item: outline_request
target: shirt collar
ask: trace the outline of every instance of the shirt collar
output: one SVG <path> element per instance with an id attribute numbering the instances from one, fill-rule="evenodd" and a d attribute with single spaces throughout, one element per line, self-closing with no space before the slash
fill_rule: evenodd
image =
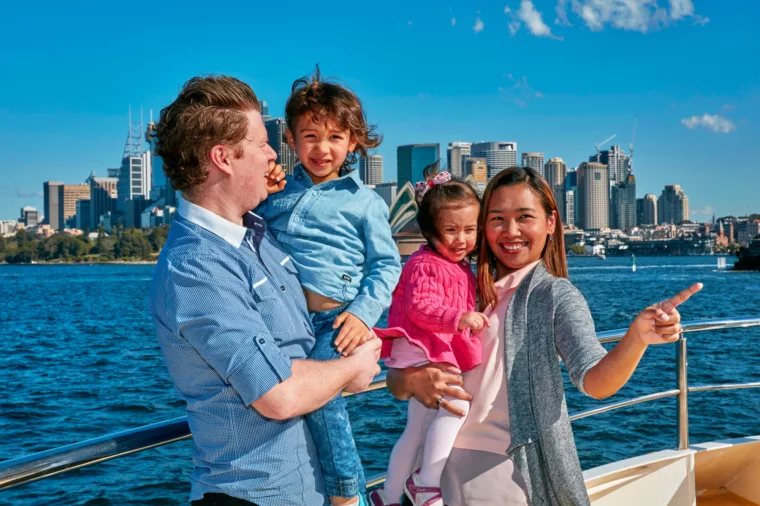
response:
<path id="1" fill-rule="evenodd" d="M 503 293 L 517 287 L 527 275 L 529 273 L 536 267 L 541 260 L 539 260 L 523 267 L 518 270 L 504 276 L 495 282 L 494 285 L 498 292 Z"/>
<path id="2" fill-rule="evenodd" d="M 322 184 L 344 180 L 351 180 L 358 188 L 363 184 L 359 175 L 359 171 L 355 170 L 341 170 L 345 174 L 340 177 Z M 313 186 L 313 182 L 304 168 L 301 164 L 297 164 L 293 169 L 293 178 L 309 186 Z"/>
<path id="3" fill-rule="evenodd" d="M 235 224 L 211 211 L 186 200 L 181 196 L 178 205 L 178 213 L 185 219 L 205 229 L 223 239 L 235 248 L 239 248 L 243 241 L 247 233 L 251 233 L 254 241 L 258 244 L 263 236 L 266 227 L 263 219 L 251 212 L 246 213 L 243 217 L 243 222 L 245 226 Z"/>

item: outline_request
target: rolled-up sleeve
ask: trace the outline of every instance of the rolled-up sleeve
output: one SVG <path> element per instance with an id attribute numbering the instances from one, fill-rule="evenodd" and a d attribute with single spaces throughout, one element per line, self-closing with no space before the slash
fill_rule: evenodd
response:
<path id="1" fill-rule="evenodd" d="M 584 394 L 588 395 L 584 387 L 584 381 L 586 373 L 599 362 L 607 353 L 597 339 L 594 323 L 587 303 L 584 297 L 568 279 L 559 279 L 553 284 L 554 314 L 554 335 L 556 348 L 566 367 L 572 383 Z"/>
<path id="2" fill-rule="evenodd" d="M 291 375 L 291 360 L 281 351 L 263 320 L 252 295 L 251 287 L 245 273 L 236 266 L 231 266 L 212 256 L 197 256 L 190 258 L 185 257 L 180 265 L 171 265 L 166 288 L 167 303 L 166 308 L 170 320 L 176 321 L 178 338 L 187 342 L 218 375 L 236 391 L 245 404 L 251 404 Z"/>

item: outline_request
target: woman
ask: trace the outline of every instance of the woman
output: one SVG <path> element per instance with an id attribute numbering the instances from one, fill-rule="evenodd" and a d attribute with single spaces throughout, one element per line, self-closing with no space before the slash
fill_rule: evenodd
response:
<path id="1" fill-rule="evenodd" d="M 624 338 L 608 354 L 599 344 L 590 312 L 583 296 L 568 280 L 562 228 L 556 203 L 546 182 L 533 169 L 513 167 L 498 174 L 487 186 L 479 225 L 481 233 L 478 267 L 479 306 L 489 317 L 490 325 L 481 334 L 484 363 L 463 375 L 464 390 L 472 395 L 472 405 L 448 462 L 442 484 L 444 502 L 450 506 L 483 505 L 589 505 L 568 416 L 558 354 L 564 362 L 572 381 L 580 391 L 600 400 L 616 393 L 630 378 L 648 345 L 676 341 L 681 330 L 680 317 L 676 307 L 702 288 L 698 283 L 672 298 L 644 309 L 632 322 Z M 457 369 L 434 366 L 392 370 L 387 381 L 392 394 L 401 399 L 413 396 L 427 406 L 455 410 L 443 397 L 470 398 L 454 387 L 461 384 Z"/>

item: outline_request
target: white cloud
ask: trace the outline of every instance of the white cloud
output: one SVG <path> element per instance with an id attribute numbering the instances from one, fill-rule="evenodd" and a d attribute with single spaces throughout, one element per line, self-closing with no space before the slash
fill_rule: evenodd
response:
<path id="1" fill-rule="evenodd" d="M 522 0 L 518 14 L 519 19 L 523 21 L 533 35 L 541 37 L 555 37 L 551 32 L 551 30 L 544 22 L 542 18 L 542 14 L 536 10 L 532 0 Z"/>
<path id="2" fill-rule="evenodd" d="M 476 34 L 480 32 L 484 29 L 484 24 L 480 17 L 477 17 L 475 23 L 473 27 L 473 29 Z"/>
<path id="3" fill-rule="evenodd" d="M 594 31 L 599 31 L 608 26 L 619 29 L 645 33 L 650 30 L 668 26 L 674 22 L 686 18 L 693 18 L 698 24 L 704 24 L 710 20 L 695 14 L 692 0 L 667 0 L 667 5 L 661 0 L 571 0 L 573 12 L 583 20 L 587 27 Z M 559 22 L 562 18 L 562 13 L 566 14 L 565 5 L 568 0 L 558 0 L 557 10 Z"/>
<path id="4" fill-rule="evenodd" d="M 726 104 L 721 108 L 724 110 L 735 110 L 736 108 L 736 106 L 731 104 Z"/>
<path id="5" fill-rule="evenodd" d="M 685 118 L 681 120 L 681 124 L 692 130 L 701 127 L 706 128 L 716 133 L 730 133 L 736 129 L 736 125 L 731 120 L 719 115 L 705 114 L 701 116 L 696 115 L 689 118 Z"/>
<path id="6" fill-rule="evenodd" d="M 527 77 L 524 76 L 518 79 L 514 77 L 510 72 L 502 75 L 510 81 L 510 87 L 499 86 L 498 91 L 502 94 L 505 99 L 511 100 L 519 106 L 522 107 L 527 107 L 529 102 L 535 99 L 540 99 L 544 97 L 543 93 L 534 89 L 529 85 Z"/>
<path id="7" fill-rule="evenodd" d="M 521 26 L 521 24 L 518 20 L 514 20 L 508 23 L 508 27 L 510 32 L 510 35 L 514 36 L 519 30 Z"/>
<path id="8" fill-rule="evenodd" d="M 572 26 L 569 20 L 566 7 L 568 0 L 558 0 L 555 10 L 557 17 L 554 22 L 554 24 L 564 26 Z"/>
<path id="9" fill-rule="evenodd" d="M 713 207 L 708 205 L 702 208 L 690 209 L 690 215 L 702 216 L 711 217 L 715 212 Z"/>
<path id="10" fill-rule="evenodd" d="M 451 21 L 451 25 L 452 27 L 456 25 L 456 18 L 452 18 Z"/>

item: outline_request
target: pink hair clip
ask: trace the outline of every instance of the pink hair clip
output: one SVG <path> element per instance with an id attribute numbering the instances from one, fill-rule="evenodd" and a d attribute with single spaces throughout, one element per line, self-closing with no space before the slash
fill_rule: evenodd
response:
<path id="1" fill-rule="evenodd" d="M 448 171 L 444 171 L 439 173 L 432 178 L 426 181 L 421 181 L 416 183 L 414 187 L 416 197 L 418 201 L 421 201 L 429 189 L 437 185 L 442 184 L 451 180 L 451 175 Z"/>

